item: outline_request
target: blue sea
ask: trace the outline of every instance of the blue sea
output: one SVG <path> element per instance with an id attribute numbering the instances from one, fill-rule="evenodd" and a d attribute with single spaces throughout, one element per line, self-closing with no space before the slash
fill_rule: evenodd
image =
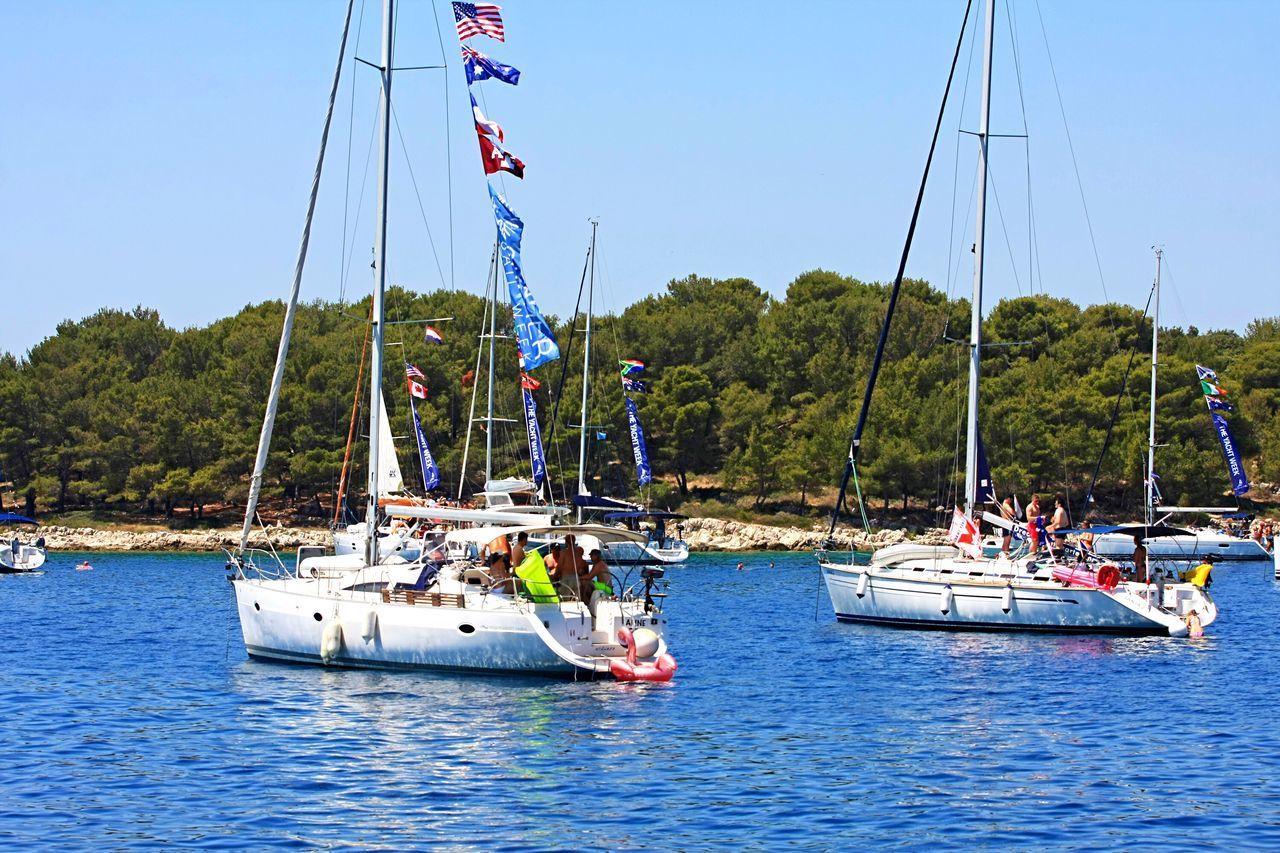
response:
<path id="1" fill-rule="evenodd" d="M 1219 566 L 1213 590 L 1222 614 L 1203 640 L 926 633 L 836 624 L 811 555 L 701 555 L 670 571 L 671 644 L 681 668 L 671 685 L 555 682 L 538 679 L 346 671 L 255 662 L 246 659 L 221 558 L 216 555 L 55 554 L 42 577 L 0 577 L 0 847 L 60 849 L 471 849 L 971 848 L 1164 850 L 1218 846 L 1280 849 L 1280 588 L 1268 563 Z M 72 569 L 87 555 L 94 571 Z"/>

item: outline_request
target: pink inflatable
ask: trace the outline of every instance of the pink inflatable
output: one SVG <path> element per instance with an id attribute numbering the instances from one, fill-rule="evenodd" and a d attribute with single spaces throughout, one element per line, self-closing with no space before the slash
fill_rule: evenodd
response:
<path id="1" fill-rule="evenodd" d="M 1096 570 L 1084 564 L 1072 566 L 1066 565 L 1053 568 L 1052 575 L 1055 579 L 1069 586 L 1075 586 L 1095 589 L 1112 590 L 1117 586 L 1120 580 L 1119 569 L 1115 565 L 1105 564 Z"/>
<path id="2" fill-rule="evenodd" d="M 654 663 L 637 664 L 636 643 L 631 631 L 621 627 L 618 631 L 619 640 L 627 647 L 627 656 L 625 661 L 614 660 L 610 662 L 610 673 L 618 680 L 627 682 L 640 680 L 654 682 L 665 682 L 671 680 L 677 669 L 677 663 L 671 655 L 665 653 L 658 656 Z"/>

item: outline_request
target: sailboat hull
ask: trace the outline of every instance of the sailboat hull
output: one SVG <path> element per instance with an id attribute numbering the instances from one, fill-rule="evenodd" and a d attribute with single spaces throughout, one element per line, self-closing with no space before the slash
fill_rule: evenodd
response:
<path id="1" fill-rule="evenodd" d="M 296 579 L 264 580 L 241 579 L 233 582 L 246 651 L 251 657 L 277 661 L 357 668 L 454 671 L 580 677 L 608 676 L 608 658 L 626 654 L 622 644 L 602 640 L 584 606 L 577 603 L 535 605 L 525 602 L 518 606 L 501 596 L 469 597 L 465 607 L 385 602 L 379 593 L 325 594 L 325 582 Z M 647 626 L 660 633 L 666 618 L 632 613 L 617 619 L 619 626 Z M 326 638 L 337 642 L 325 655 Z"/>
<path id="2" fill-rule="evenodd" d="M 1216 608 L 1207 594 L 1186 584 L 1166 587 L 1162 606 L 1152 606 L 1153 588 L 1128 583 L 1113 591 L 1063 586 L 1057 583 L 1027 580 L 1009 581 L 993 578 L 946 577 L 907 570 L 822 563 L 821 568 L 838 621 L 880 624 L 900 627 L 974 631 L 1019 631 L 1126 635 L 1185 635 L 1184 616 L 1195 608 L 1206 626 L 1216 615 Z"/>

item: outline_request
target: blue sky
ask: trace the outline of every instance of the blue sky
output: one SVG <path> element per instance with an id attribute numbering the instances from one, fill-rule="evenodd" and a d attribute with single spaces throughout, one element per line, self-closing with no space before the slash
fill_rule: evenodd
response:
<path id="1" fill-rule="evenodd" d="M 893 276 L 964 3 L 960 2 L 648 3 L 503 2 L 508 41 L 470 40 L 478 49 L 522 69 L 521 85 L 482 84 L 485 113 L 505 127 L 508 147 L 529 166 L 525 181 L 504 181 L 511 205 L 525 219 L 525 275 L 545 309 L 564 315 L 572 308 L 592 217 L 600 217 L 601 273 L 610 308 L 618 309 L 684 275 L 746 276 L 780 297 L 795 275 L 818 266 L 872 281 Z M 7 307 L 0 347 L 21 355 L 67 320 L 105 307 L 153 306 L 174 327 L 203 325 L 255 302 L 288 294 L 345 3 L 332 0 L 248 3 L 138 2 L 105 4 L 14 0 L 2 12 L 7 47 L 0 55 L 6 117 L 0 124 L 0 286 Z M 1265 2 L 1073 2 L 999 0 L 992 131 L 1031 136 L 993 141 L 992 165 L 1001 211 L 989 223 L 988 300 L 1040 290 L 1081 302 L 1144 302 L 1153 273 L 1152 244 L 1168 250 L 1165 324 L 1242 330 L 1251 318 L 1279 314 L 1274 256 L 1280 238 L 1280 69 L 1273 40 L 1280 27 L 1280 4 Z M 420 208 L 398 140 L 393 140 L 390 279 L 415 289 L 482 289 L 494 234 L 447 3 L 404 0 L 397 65 L 439 64 L 442 56 L 434 14 L 442 23 L 448 71 L 409 71 L 395 78 L 396 107 L 422 203 Z M 368 292 L 373 182 L 360 194 L 376 101 L 376 74 L 362 67 L 353 72 L 347 64 L 303 296 L 330 300 Z M 974 144 L 956 131 L 977 127 L 979 48 L 949 117 L 908 272 L 959 294 L 969 287 Z M 1099 277 L 1040 25 L 1043 20 L 1104 276 Z M 377 61 L 379 2 L 367 0 L 358 55 Z M 1029 259 L 1027 185 L 1033 193 L 1037 258 Z M 344 286 L 344 195 L 354 257 Z M 443 278 L 429 245 L 424 215 L 436 243 Z"/>

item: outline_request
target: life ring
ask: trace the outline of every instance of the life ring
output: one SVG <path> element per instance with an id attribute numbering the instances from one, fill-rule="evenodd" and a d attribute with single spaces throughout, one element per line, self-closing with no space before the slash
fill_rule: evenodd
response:
<path id="1" fill-rule="evenodd" d="M 1104 564 L 1098 570 L 1096 577 L 1096 582 L 1098 587 L 1104 590 L 1112 590 L 1116 588 L 1120 581 L 1121 577 L 1119 568 L 1112 564 Z"/>
<path id="2" fill-rule="evenodd" d="M 627 682 L 636 681 L 665 682 L 670 681 L 677 669 L 676 661 L 671 655 L 665 653 L 657 656 L 654 663 L 641 664 L 637 662 L 637 640 L 628 628 L 619 628 L 617 637 L 628 648 L 626 661 L 614 660 L 610 662 L 610 672 L 617 680 Z"/>

